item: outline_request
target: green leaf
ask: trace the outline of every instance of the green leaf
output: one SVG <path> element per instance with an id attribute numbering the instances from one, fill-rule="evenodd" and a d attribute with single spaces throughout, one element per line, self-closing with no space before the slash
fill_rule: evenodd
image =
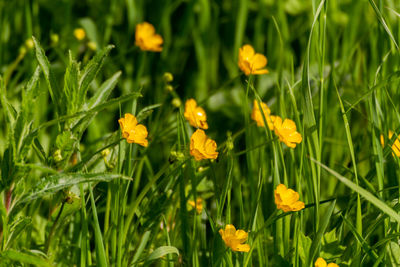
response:
<path id="1" fill-rule="evenodd" d="M 151 105 L 144 108 L 138 113 L 136 117 L 137 117 L 138 122 L 140 122 L 142 121 L 150 115 L 153 111 L 155 109 L 163 105 L 161 104 L 153 104 L 155 105 Z"/>
<path id="2" fill-rule="evenodd" d="M 88 18 L 82 18 L 84 19 L 80 19 L 79 22 L 81 24 L 85 31 L 88 37 L 88 39 L 94 42 L 100 47 L 101 47 L 101 43 L 98 37 L 96 25 L 93 21 L 92 19 Z"/>
<path id="3" fill-rule="evenodd" d="M 15 250 L 8 250 L 0 253 L 0 263 L 2 260 L 10 260 L 16 263 L 22 263 L 31 264 L 36 266 L 43 267 L 52 266 L 47 260 L 42 258 L 42 257 L 32 254 L 30 254 Z"/>
<path id="4" fill-rule="evenodd" d="M 88 102 L 87 105 L 89 109 L 90 109 L 102 103 L 107 100 L 112 91 L 115 87 L 118 81 L 120 76 L 123 73 L 120 71 L 118 71 L 110 78 L 104 82 L 92 97 Z"/>
<path id="5" fill-rule="evenodd" d="M 172 246 L 161 246 L 156 249 L 147 257 L 146 262 L 148 262 L 162 257 L 168 254 L 172 254 L 173 253 L 179 256 L 179 252 L 177 248 Z"/>
<path id="6" fill-rule="evenodd" d="M 384 202 L 365 189 L 357 185 L 345 177 L 341 176 L 340 174 L 321 163 L 311 158 L 311 160 L 318 164 L 319 165 L 335 177 L 345 185 L 355 192 L 359 193 L 364 198 L 373 205 L 389 216 L 393 219 L 400 223 L 400 215 L 390 207 Z"/>
<path id="7" fill-rule="evenodd" d="M 78 107 L 79 81 L 79 66 L 80 64 L 75 61 L 72 57 L 71 51 L 69 51 L 69 64 L 66 70 L 64 77 L 64 93 L 66 97 L 67 104 L 68 111 L 67 109 L 67 114 L 72 114 L 77 111 L 80 107 L 79 105 Z"/>
<path id="8" fill-rule="evenodd" d="M 305 236 L 303 232 L 299 232 L 300 236 L 299 241 L 299 245 L 298 249 L 300 258 L 304 265 L 305 263 L 306 265 L 306 260 L 311 247 L 312 241 L 308 236 Z"/>
<path id="9" fill-rule="evenodd" d="M 65 109 L 63 98 L 59 89 L 58 90 L 57 82 L 56 82 L 54 74 L 51 69 L 50 64 L 47 58 L 43 49 L 40 45 L 40 44 L 36 39 L 36 38 L 32 36 L 35 45 L 36 57 L 45 77 L 45 79 L 47 83 L 49 92 L 52 100 L 59 115 L 63 114 L 63 112 Z"/>
<path id="10" fill-rule="evenodd" d="M 13 223 L 11 227 L 9 233 L 10 231 L 9 236 L 7 242 L 6 247 L 8 247 L 12 246 L 13 242 L 16 241 L 16 240 L 19 235 L 26 227 L 32 223 L 32 219 L 28 217 L 21 217 L 23 218 L 19 218 L 15 221 Z"/>
<path id="11" fill-rule="evenodd" d="M 325 232 L 331 218 L 334 208 L 336 204 L 336 200 L 335 200 L 331 202 L 331 203 L 323 217 L 319 228 L 317 233 L 311 245 L 310 252 L 308 256 L 308 265 L 306 266 L 310 266 L 314 259 L 317 254 L 320 245 L 322 240 L 323 235 Z"/>
<path id="12" fill-rule="evenodd" d="M 59 174 L 50 176 L 44 178 L 32 189 L 30 193 L 21 198 L 18 204 L 24 203 L 47 195 L 52 194 L 71 186 L 83 183 L 92 182 L 107 182 L 111 181 L 115 179 L 121 179 L 132 180 L 132 178 L 128 177 L 118 174 L 96 173 L 89 173 L 91 174 L 83 173 L 69 173 L 67 174 L 61 173 Z"/>
<path id="13" fill-rule="evenodd" d="M 98 73 L 101 68 L 105 58 L 114 47 L 113 45 L 109 45 L 101 51 L 89 61 L 89 62 L 85 67 L 81 73 L 79 81 L 79 91 L 77 101 L 81 101 L 76 105 L 80 106 L 83 103 L 87 93 L 90 83 L 94 80 Z"/>

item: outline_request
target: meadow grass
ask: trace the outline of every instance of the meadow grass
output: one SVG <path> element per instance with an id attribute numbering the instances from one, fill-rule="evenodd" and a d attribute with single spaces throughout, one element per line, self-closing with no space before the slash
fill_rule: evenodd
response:
<path id="1" fill-rule="evenodd" d="M 343 266 L 400 266 L 400 153 L 399 70 L 400 2 L 393 0 L 247 0 L 147 1 L 143 0 L 79 1 L 60 1 L 38 0 L 12 1 L 0 0 L 0 196 L 0 266 L 313 266 L 318 258 Z M 185 116 L 185 101 L 194 98 L 207 114 L 207 136 L 217 143 L 217 159 L 195 160 L 191 147 L 195 130 Z M 254 108 L 262 109 L 264 101 L 272 113 L 261 112 L 260 124 L 267 125 L 272 115 L 293 120 L 303 139 L 293 148 L 283 143 L 276 131 L 277 127 L 258 127 L 251 115 Z M 239 50 L 246 43 L 268 58 L 268 74 L 246 75 L 238 68 Z M 142 51 L 135 43 L 136 26 L 146 20 L 163 37 L 162 52 Z M 127 113 L 132 113 L 148 132 L 148 146 L 128 142 L 118 122 Z M 277 207 L 274 192 L 281 183 L 299 193 L 300 200 L 306 204 L 302 210 L 285 212 Z M 235 251 L 224 242 L 220 233 L 229 224 L 248 233 L 249 252 Z M 82 28 L 86 36 L 73 35 L 77 28 Z"/>

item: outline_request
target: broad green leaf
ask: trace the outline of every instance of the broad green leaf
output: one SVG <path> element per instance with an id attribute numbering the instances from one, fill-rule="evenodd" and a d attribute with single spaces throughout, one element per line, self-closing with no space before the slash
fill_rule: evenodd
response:
<path id="1" fill-rule="evenodd" d="M 85 31 L 89 39 L 97 44 L 97 46 L 101 46 L 101 42 L 98 37 L 97 29 L 96 25 L 91 18 L 82 18 L 84 19 L 80 19 L 79 22 L 81 24 Z"/>
<path id="2" fill-rule="evenodd" d="M 325 165 L 313 159 L 310 159 L 319 165 L 331 174 L 345 185 L 355 192 L 357 192 L 369 202 L 376 207 L 393 219 L 400 223 L 400 215 L 390 207 L 384 202 L 378 198 L 368 191 L 352 182 L 347 178 L 342 176 L 338 173 Z"/>
<path id="3" fill-rule="evenodd" d="M 103 83 L 96 91 L 96 92 L 87 103 L 88 108 L 90 109 L 102 103 L 107 100 L 112 91 L 115 87 L 118 81 L 120 76 L 123 73 L 120 71 L 118 71 L 110 78 Z"/>
<path id="4" fill-rule="evenodd" d="M 11 227 L 9 232 L 9 236 L 7 242 L 6 247 L 8 247 L 12 246 L 13 242 L 17 239 L 19 235 L 26 227 L 32 223 L 32 219 L 28 217 L 21 217 L 23 218 L 19 218 L 15 221 L 13 223 Z"/>
<path id="5" fill-rule="evenodd" d="M 64 189 L 78 184 L 92 182 L 107 182 L 111 181 L 115 179 L 122 179 L 131 180 L 131 178 L 118 174 L 96 173 L 86 174 L 88 173 L 71 173 L 67 174 L 62 173 L 55 175 L 43 178 L 28 194 L 24 196 L 20 199 L 19 204 L 33 200 L 47 195 L 52 194 Z"/>
<path id="6" fill-rule="evenodd" d="M 64 103 L 65 104 L 66 104 L 63 100 L 62 94 L 57 85 L 53 71 L 52 72 L 51 67 L 47 57 L 46 56 L 44 51 L 40 44 L 36 39 L 35 37 L 32 37 L 33 40 L 35 45 L 36 57 L 45 77 L 48 87 L 49 92 L 56 109 L 57 110 L 59 115 L 63 114 L 65 109 Z"/>
<path id="7" fill-rule="evenodd" d="M 72 57 L 72 54 L 70 50 L 69 53 L 69 64 L 66 70 L 64 77 L 64 93 L 66 97 L 67 105 L 68 109 L 67 112 L 68 114 L 72 114 L 77 111 L 80 107 L 78 105 L 79 83 L 79 68 L 80 64 L 75 61 Z"/>
<path id="8" fill-rule="evenodd" d="M 114 47 L 113 45 L 108 46 L 98 53 L 90 60 L 81 73 L 79 81 L 79 91 L 77 101 L 77 105 L 80 106 L 84 102 L 90 83 L 94 80 L 98 73 L 101 68 L 105 58 Z"/>
<path id="9" fill-rule="evenodd" d="M 326 230 L 332 215 L 334 209 L 336 204 L 336 200 L 332 201 L 326 212 L 322 218 L 318 231 L 311 245 L 310 251 L 308 257 L 308 265 L 306 266 L 310 266 L 316 256 L 319 249 L 319 247 L 321 243 L 323 235 L 324 234 Z"/>
<path id="10" fill-rule="evenodd" d="M 161 246 L 156 249 L 147 257 L 146 262 L 148 262 L 162 257 L 168 254 L 177 254 L 175 255 L 179 256 L 179 252 L 177 248 L 172 246 Z"/>
<path id="11" fill-rule="evenodd" d="M 0 263 L 2 260 L 8 260 L 12 261 L 16 263 L 22 263 L 31 264 L 39 267 L 43 267 L 52 266 L 47 260 L 39 256 L 33 254 L 29 254 L 24 252 L 18 251 L 9 249 L 11 250 L 7 250 L 0 253 Z"/>

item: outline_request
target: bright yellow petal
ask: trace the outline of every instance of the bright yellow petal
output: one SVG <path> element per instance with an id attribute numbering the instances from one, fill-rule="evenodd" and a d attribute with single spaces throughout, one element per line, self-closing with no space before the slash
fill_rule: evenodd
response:
<path id="1" fill-rule="evenodd" d="M 257 70 L 262 68 L 266 66 L 267 62 L 267 58 L 264 55 L 256 53 L 254 56 L 251 60 L 252 65 L 253 69 L 253 70 Z"/>
<path id="2" fill-rule="evenodd" d="M 239 49 L 239 56 L 244 59 L 248 60 L 253 57 L 255 53 L 254 49 L 251 45 L 245 44 L 247 45 L 241 46 L 243 47 Z"/>
<path id="3" fill-rule="evenodd" d="M 327 267 L 327 263 L 326 262 L 323 258 L 319 257 L 316 261 L 315 263 L 315 267 Z"/>
<path id="4" fill-rule="evenodd" d="M 242 243 L 246 241 L 248 237 L 248 233 L 246 231 L 242 230 L 237 230 L 235 234 L 235 236 L 238 241 L 238 242 Z"/>
<path id="5" fill-rule="evenodd" d="M 232 250 L 242 252 L 249 252 L 250 248 L 249 244 L 238 244 L 234 247 L 232 247 Z"/>

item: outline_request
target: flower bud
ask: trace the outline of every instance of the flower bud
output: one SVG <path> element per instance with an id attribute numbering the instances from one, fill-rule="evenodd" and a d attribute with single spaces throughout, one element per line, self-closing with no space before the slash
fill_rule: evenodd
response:
<path id="1" fill-rule="evenodd" d="M 166 72 L 166 74 L 165 72 L 163 78 L 166 83 L 168 83 L 172 82 L 174 78 L 172 74 L 170 72 Z"/>

